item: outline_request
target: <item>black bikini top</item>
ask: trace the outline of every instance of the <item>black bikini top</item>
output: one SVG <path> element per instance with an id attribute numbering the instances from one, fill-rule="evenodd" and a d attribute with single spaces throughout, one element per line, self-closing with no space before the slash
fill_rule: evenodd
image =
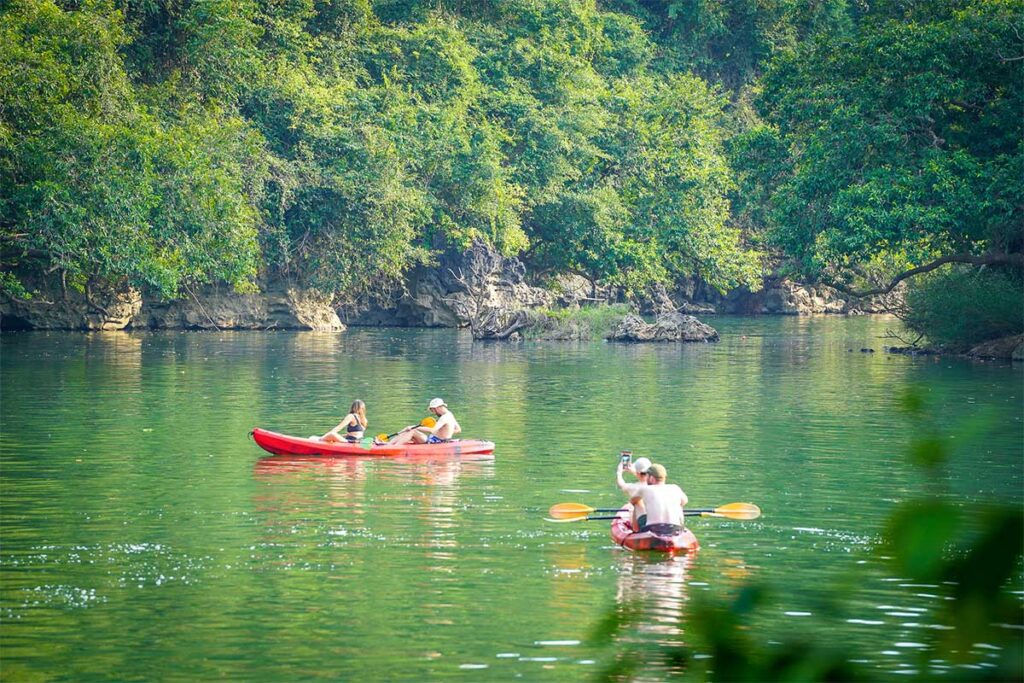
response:
<path id="1" fill-rule="evenodd" d="M 366 429 L 363 427 L 359 421 L 359 417 L 354 414 L 350 414 L 356 418 L 355 422 L 349 425 L 346 429 L 347 433 L 362 432 Z"/>

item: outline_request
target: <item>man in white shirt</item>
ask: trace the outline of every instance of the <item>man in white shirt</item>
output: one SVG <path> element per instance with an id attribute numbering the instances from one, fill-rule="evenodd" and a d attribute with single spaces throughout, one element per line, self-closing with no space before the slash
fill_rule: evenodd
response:
<path id="1" fill-rule="evenodd" d="M 663 465 L 657 464 L 650 465 L 646 472 L 646 483 L 628 484 L 622 479 L 623 466 L 620 461 L 617 470 L 617 484 L 634 505 L 633 518 L 633 528 L 637 531 L 644 531 L 657 525 L 659 533 L 671 533 L 675 530 L 681 530 L 684 522 L 684 507 L 689 499 L 680 487 L 674 484 L 666 484 L 667 472 Z M 641 517 L 637 511 L 641 502 L 646 514 Z"/>
<path id="2" fill-rule="evenodd" d="M 428 410 L 436 416 L 437 420 L 433 427 L 417 426 L 413 425 L 404 429 L 387 443 L 393 445 L 404 444 L 411 441 L 418 444 L 440 443 L 450 440 L 457 434 L 461 432 L 461 427 L 453 414 L 441 398 L 435 398 L 429 402 Z"/>

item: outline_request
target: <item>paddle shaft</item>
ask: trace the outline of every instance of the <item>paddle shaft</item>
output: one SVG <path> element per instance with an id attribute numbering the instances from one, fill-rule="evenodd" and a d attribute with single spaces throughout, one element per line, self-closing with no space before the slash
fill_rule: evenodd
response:
<path id="1" fill-rule="evenodd" d="M 699 516 L 703 514 L 715 514 L 712 509 L 696 509 L 692 510 L 684 510 L 684 516 Z M 587 516 L 582 518 L 588 521 L 595 520 L 610 520 L 617 519 L 619 515 L 612 515 L 608 516 Z"/>
<path id="2" fill-rule="evenodd" d="M 376 437 L 383 441 L 387 441 L 396 436 L 407 431 L 417 428 L 417 424 L 412 426 L 409 426 L 397 432 L 385 436 L 385 438 L 381 439 L 381 434 Z M 431 427 L 435 426 L 437 421 L 432 418 L 428 417 L 422 420 L 418 426 Z"/>
<path id="3" fill-rule="evenodd" d="M 720 517 L 737 520 L 750 520 L 758 518 L 761 512 L 757 505 L 737 502 L 711 508 L 692 508 L 684 510 L 687 516 L 695 516 Z M 589 519 L 587 515 L 597 512 L 616 512 L 620 513 L 628 509 L 625 505 L 619 508 L 595 508 L 577 503 L 562 503 L 552 506 L 549 512 L 550 521 L 582 521 Z M 595 519 L 611 519 L 611 517 L 595 517 Z"/>
<path id="4" fill-rule="evenodd" d="M 705 513 L 714 513 L 717 508 L 693 508 L 684 510 L 684 514 L 693 516 Z M 618 512 L 624 508 L 595 508 L 593 512 Z"/>

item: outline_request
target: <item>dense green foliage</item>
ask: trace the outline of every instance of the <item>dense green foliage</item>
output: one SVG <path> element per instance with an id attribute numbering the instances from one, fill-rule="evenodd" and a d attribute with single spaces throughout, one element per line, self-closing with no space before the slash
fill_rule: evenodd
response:
<path id="1" fill-rule="evenodd" d="M 139 102 L 119 51 L 130 40 L 117 13 L 112 11 L 63 11 L 51 3 L 22 3 L 5 12 L 0 27 L 0 214 L 5 268 L 33 258 L 64 275 L 66 284 L 82 284 L 91 276 L 149 285 L 168 294 L 176 292 L 181 282 L 220 278 L 241 286 L 251 281 L 257 270 L 258 191 L 266 168 L 259 154 L 260 142 L 243 119 L 221 110 L 185 106 L 174 116 L 158 117 Z"/>
<path id="2" fill-rule="evenodd" d="M 845 34 L 862 12 L 862 4 L 845 0 L 820 0 L 816 2 L 801 0 L 614 0 L 610 6 L 639 18 L 657 43 L 666 70 L 692 70 L 708 80 L 722 84 L 731 90 L 739 91 L 756 83 L 770 60 L 778 53 L 795 48 L 802 41 L 818 33 Z"/>
<path id="3" fill-rule="evenodd" d="M 910 329 L 922 335 L 931 343 L 960 350 L 987 340 L 1024 333 L 1024 278 L 1019 270 L 973 269 L 957 267 L 922 276 L 911 281 L 907 292 L 906 313 L 902 315 L 904 324 Z"/>
<path id="4" fill-rule="evenodd" d="M 793 257 L 800 272 L 842 282 L 872 274 L 874 266 L 885 276 L 949 255 L 1020 255 L 1024 242 L 1024 126 L 1019 112 L 1024 111 L 1024 81 L 1021 70 L 1022 42 L 1018 26 L 1024 4 L 1013 0 L 982 2 L 872 3 L 872 9 L 850 33 L 820 33 L 778 57 L 765 77 L 760 103 L 770 126 L 760 126 L 744 134 L 736 146 L 752 153 L 764 172 L 752 174 L 764 189 L 769 205 L 767 221 L 771 241 Z"/>
<path id="5" fill-rule="evenodd" d="M 251 288 L 259 275 L 280 275 L 320 287 L 343 300 L 362 300 L 442 250 L 458 250 L 477 240 L 525 259 L 535 274 L 571 272 L 634 292 L 653 282 L 699 277 L 719 288 L 757 287 L 768 256 L 798 276 L 859 286 L 951 254 L 1014 262 L 1021 257 L 1024 160 L 1022 42 L 1016 27 L 1022 0 L 901 1 L 693 0 L 290 0 L 141 1 L 137 0 L 12 0 L 0 12 L 0 286 L 14 292 L 22 272 L 57 273 L 73 287 L 97 277 L 175 294 L 192 284 L 219 280 Z"/>
<path id="6" fill-rule="evenodd" d="M 654 46 L 633 17 L 599 10 L 594 2 L 497 2 L 445 8 L 433 3 L 300 2 L 284 3 L 238 0 L 175 3 L 20 0 L 4 9 L 0 168 L 5 201 L 0 215 L 5 269 L 37 265 L 81 283 L 95 277 L 152 287 L 169 296 L 188 284 L 218 279 L 249 287 L 261 266 L 354 300 L 440 250 L 482 240 L 507 254 L 525 254 L 539 269 L 580 272 L 590 279 L 633 287 L 679 275 L 699 275 L 722 288 L 757 282 L 760 255 L 743 247 L 738 230 L 727 226 L 730 174 L 722 151 L 724 99 L 707 83 L 687 74 L 656 75 L 648 68 Z"/>

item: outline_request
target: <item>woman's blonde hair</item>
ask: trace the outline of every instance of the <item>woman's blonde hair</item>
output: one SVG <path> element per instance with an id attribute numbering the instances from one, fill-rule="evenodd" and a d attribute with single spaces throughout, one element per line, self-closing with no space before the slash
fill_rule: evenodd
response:
<path id="1" fill-rule="evenodd" d="M 357 399 L 352 404 L 350 408 L 350 413 L 354 414 L 362 427 L 366 427 L 368 423 L 366 413 L 365 403 L 361 400 Z"/>

